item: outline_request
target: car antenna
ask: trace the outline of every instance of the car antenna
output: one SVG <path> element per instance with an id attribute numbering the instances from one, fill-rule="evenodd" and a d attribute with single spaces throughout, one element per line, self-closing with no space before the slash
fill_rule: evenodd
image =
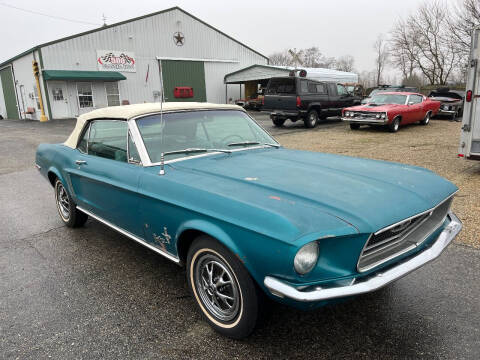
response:
<path id="1" fill-rule="evenodd" d="M 163 74 L 162 67 L 162 60 L 158 60 L 159 68 L 160 79 L 161 93 L 161 98 L 160 115 L 160 119 L 162 131 L 162 133 L 164 128 L 163 111 L 163 103 L 165 99 L 164 94 Z M 165 175 L 164 162 L 164 153 L 162 150 L 161 154 L 160 165 L 160 170 L 159 175 Z"/>

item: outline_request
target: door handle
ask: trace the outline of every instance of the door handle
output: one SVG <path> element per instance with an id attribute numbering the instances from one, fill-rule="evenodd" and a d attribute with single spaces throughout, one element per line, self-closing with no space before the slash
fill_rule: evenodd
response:
<path id="1" fill-rule="evenodd" d="M 86 164 L 88 163 L 84 160 L 77 160 L 74 162 L 78 165 L 81 165 Z"/>

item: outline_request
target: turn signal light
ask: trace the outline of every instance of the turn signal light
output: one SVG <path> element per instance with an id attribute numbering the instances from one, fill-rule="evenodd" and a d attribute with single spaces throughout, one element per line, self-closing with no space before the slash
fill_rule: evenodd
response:
<path id="1" fill-rule="evenodd" d="M 296 101 L 296 105 L 297 107 L 301 107 L 301 100 L 299 96 L 297 96 Z"/>
<path id="2" fill-rule="evenodd" d="M 466 100 L 467 102 L 471 102 L 472 98 L 472 90 L 468 90 L 466 94 Z"/>

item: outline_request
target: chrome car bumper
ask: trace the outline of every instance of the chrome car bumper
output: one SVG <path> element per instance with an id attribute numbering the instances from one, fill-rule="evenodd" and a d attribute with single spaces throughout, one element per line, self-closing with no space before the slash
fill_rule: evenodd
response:
<path id="1" fill-rule="evenodd" d="M 273 295 L 283 298 L 288 298 L 302 302 L 311 302 L 351 296 L 365 293 L 377 290 L 419 268 L 429 262 L 437 258 L 462 229 L 462 223 L 452 212 L 448 212 L 451 222 L 446 226 L 437 239 L 430 247 L 424 250 L 412 258 L 372 277 L 362 281 L 360 277 L 357 283 L 353 282 L 351 285 L 329 288 L 322 288 L 318 287 L 314 290 L 310 291 L 301 291 L 273 277 L 267 276 L 264 280 L 264 284 Z"/>
<path id="2" fill-rule="evenodd" d="M 388 123 L 388 119 L 377 119 L 367 118 L 357 117 L 353 118 L 347 117 L 342 117 L 341 120 L 346 122 L 364 124 L 379 124 L 384 125 Z"/>
<path id="3" fill-rule="evenodd" d="M 439 109 L 437 113 L 437 115 L 452 115 L 456 113 L 458 111 L 456 110 L 451 110 Z"/>

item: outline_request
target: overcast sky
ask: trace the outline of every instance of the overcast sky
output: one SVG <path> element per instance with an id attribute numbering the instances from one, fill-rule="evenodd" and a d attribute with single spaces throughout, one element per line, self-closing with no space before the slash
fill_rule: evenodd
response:
<path id="1" fill-rule="evenodd" d="M 398 16 L 404 16 L 415 10 L 422 0 L 328 0 L 307 1 L 261 0 L 254 1 L 202 0 L 169 1 L 147 0 L 126 1 L 116 0 L 84 0 L 80 1 L 34 0 L 0 0 L 0 4 L 10 5 L 56 16 L 98 24 L 102 24 L 102 13 L 106 16 L 108 25 L 113 23 L 175 6 L 180 7 L 215 27 L 267 56 L 273 52 L 294 47 L 301 48 L 316 46 L 327 56 L 337 57 L 348 54 L 354 56 L 356 70 L 373 70 L 374 64 L 372 46 L 379 33 L 387 33 Z M 36 45 L 80 32 L 92 29 L 97 26 L 55 19 L 28 13 L 0 5 L 0 63 L 9 58 Z"/>

